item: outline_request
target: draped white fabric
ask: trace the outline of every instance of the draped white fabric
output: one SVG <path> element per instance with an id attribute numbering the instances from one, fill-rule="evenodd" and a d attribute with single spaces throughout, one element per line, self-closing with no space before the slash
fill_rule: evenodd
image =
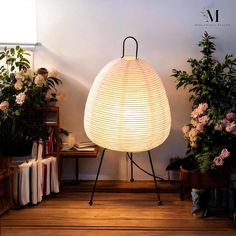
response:
<path id="1" fill-rule="evenodd" d="M 58 168 L 57 161 L 56 157 L 50 157 L 40 160 L 29 160 L 17 166 L 16 170 L 14 174 L 13 183 L 13 193 L 14 201 L 21 206 L 23 206 L 29 203 L 36 204 L 42 201 L 44 196 L 48 195 L 51 193 L 59 193 Z"/>
<path id="2" fill-rule="evenodd" d="M 19 180 L 20 185 L 19 198 L 20 205 L 25 205 L 29 203 L 30 201 L 30 184 L 29 171 L 30 165 L 28 163 L 24 163 L 20 165 Z"/>
<path id="3" fill-rule="evenodd" d="M 59 191 L 58 173 L 57 159 L 54 157 L 50 157 L 51 169 L 51 191 L 55 193 L 58 193 Z"/>
<path id="4" fill-rule="evenodd" d="M 33 160 L 31 162 L 31 200 L 32 204 L 37 204 L 38 200 L 37 189 L 38 191 L 37 186 L 38 186 L 37 183 L 38 172 L 37 167 L 37 161 Z"/>
<path id="5" fill-rule="evenodd" d="M 171 123 L 170 109 L 165 89 L 160 78 L 156 73 L 144 60 L 130 56 L 126 56 L 115 60 L 106 65 L 96 77 L 88 96 L 85 109 L 84 124 L 86 133 L 93 142 L 102 147 L 117 151 L 134 152 L 146 151 L 154 148 L 163 143 L 169 134 Z"/>

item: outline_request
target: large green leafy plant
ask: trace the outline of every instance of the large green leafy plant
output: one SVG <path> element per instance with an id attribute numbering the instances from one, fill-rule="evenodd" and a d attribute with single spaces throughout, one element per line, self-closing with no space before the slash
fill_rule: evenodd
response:
<path id="1" fill-rule="evenodd" d="M 236 167 L 236 79 L 236 59 L 231 55 L 226 55 L 223 61 L 221 62 L 213 57 L 215 50 L 214 37 L 205 32 L 201 40 L 198 45 L 201 49 L 202 57 L 200 60 L 191 58 L 187 61 L 190 65 L 192 70 L 191 73 L 184 71 L 173 69 L 173 76 L 176 77 L 176 88 L 179 89 L 181 87 L 188 89 L 190 95 L 190 99 L 193 103 L 193 110 L 190 116 L 190 123 L 184 126 L 182 130 L 188 146 L 187 154 L 192 154 L 201 172 L 214 174 L 227 172 L 232 167 Z"/>
<path id="2" fill-rule="evenodd" d="M 57 78 L 57 74 L 55 72 L 51 73 L 44 68 L 40 68 L 35 72 L 30 69 L 30 61 L 26 58 L 30 55 L 26 51 L 19 46 L 14 47 L 16 48 L 4 48 L 4 50 L 0 52 L 0 128 L 0 149 L 6 145 L 6 143 L 12 143 L 12 148 L 14 148 L 13 144 L 19 142 L 30 141 L 41 138 L 46 138 L 47 134 L 46 128 L 42 121 L 42 117 L 40 114 L 40 107 L 47 105 L 58 100 L 57 85 L 61 84 L 61 80 Z"/>

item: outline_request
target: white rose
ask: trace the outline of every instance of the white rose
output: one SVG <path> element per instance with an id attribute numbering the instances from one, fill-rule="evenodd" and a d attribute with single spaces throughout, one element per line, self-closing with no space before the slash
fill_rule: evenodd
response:
<path id="1" fill-rule="evenodd" d="M 17 81 L 14 86 L 16 90 L 21 90 L 23 86 L 23 82 L 22 84 L 21 80 L 17 80 Z"/>
<path id="2" fill-rule="evenodd" d="M 41 87 L 46 84 L 46 82 L 43 75 L 39 74 L 35 77 L 34 83 L 38 86 Z"/>
<path id="3" fill-rule="evenodd" d="M 24 102 L 26 97 L 25 93 L 22 92 L 20 93 L 16 96 L 16 100 L 15 100 L 17 104 L 22 105 Z"/>

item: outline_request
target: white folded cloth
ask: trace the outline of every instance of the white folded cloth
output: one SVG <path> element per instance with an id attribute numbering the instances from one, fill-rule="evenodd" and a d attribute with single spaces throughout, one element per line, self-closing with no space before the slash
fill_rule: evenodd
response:
<path id="1" fill-rule="evenodd" d="M 13 197 L 16 204 L 23 206 L 27 204 L 31 201 L 32 205 L 42 201 L 43 195 L 49 195 L 51 192 L 58 193 L 59 191 L 58 171 L 57 158 L 52 156 L 44 159 L 40 159 L 40 149 L 38 154 L 39 160 L 32 159 L 22 163 L 18 165 L 14 174 L 13 179 Z"/>
<path id="2" fill-rule="evenodd" d="M 38 141 L 33 141 L 32 150 L 31 154 L 32 158 L 36 160 L 38 156 Z"/>
<path id="3" fill-rule="evenodd" d="M 38 182 L 38 164 L 36 160 L 32 160 L 31 163 L 31 203 L 33 204 L 37 204 L 38 202 L 38 186 L 37 188 Z"/>
<path id="4" fill-rule="evenodd" d="M 29 203 L 30 201 L 30 185 L 29 176 L 30 164 L 28 163 L 21 163 L 23 164 L 19 165 L 19 204 L 23 206 Z"/>
<path id="5" fill-rule="evenodd" d="M 43 142 L 44 141 L 40 140 L 38 145 L 38 149 L 37 160 L 42 160 L 43 148 Z"/>
<path id="6" fill-rule="evenodd" d="M 44 192 L 45 195 L 49 195 L 51 193 L 50 188 L 50 182 L 51 170 L 50 166 L 51 162 L 51 159 L 49 158 L 45 158 L 47 159 L 43 159 L 42 162 L 45 166 L 44 168 L 45 168 L 44 174 L 46 174 L 43 179 L 44 179 L 44 188 L 42 189 L 46 190 Z"/>
<path id="7" fill-rule="evenodd" d="M 58 171 L 57 158 L 52 156 L 51 157 L 47 158 L 51 160 L 51 192 L 58 193 L 59 191 L 59 186 L 58 175 Z"/>
<path id="8" fill-rule="evenodd" d="M 38 173 L 37 180 L 37 201 L 40 202 L 42 201 L 43 192 L 42 189 L 43 180 L 42 167 L 42 160 L 38 160 L 37 163 L 37 169 Z"/>

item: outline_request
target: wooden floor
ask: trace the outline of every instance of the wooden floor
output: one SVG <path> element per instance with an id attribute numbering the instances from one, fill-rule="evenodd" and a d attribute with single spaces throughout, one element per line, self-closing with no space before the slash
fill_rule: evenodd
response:
<path id="1" fill-rule="evenodd" d="M 61 193 L 48 198 L 36 206 L 29 206 L 16 210 L 10 210 L 0 218 L 1 230 L 0 236 L 47 236 L 51 235 L 60 236 L 105 236 L 109 235 L 114 236 L 131 236 L 156 235 L 165 236 L 173 235 L 177 236 L 194 235 L 213 236 L 236 235 L 236 231 L 232 227 L 232 220 L 224 214 L 216 214 L 203 219 L 193 217 L 191 213 L 191 200 L 180 201 L 179 194 L 173 191 L 174 187 L 167 188 L 169 193 L 161 193 L 162 205 L 156 205 L 156 194 L 152 192 L 153 184 L 148 182 L 131 183 L 103 182 L 99 182 L 98 191 L 95 195 L 93 206 L 89 206 L 88 202 L 90 198 L 92 184 L 90 182 L 86 182 L 79 185 L 66 185 L 62 186 Z"/>

